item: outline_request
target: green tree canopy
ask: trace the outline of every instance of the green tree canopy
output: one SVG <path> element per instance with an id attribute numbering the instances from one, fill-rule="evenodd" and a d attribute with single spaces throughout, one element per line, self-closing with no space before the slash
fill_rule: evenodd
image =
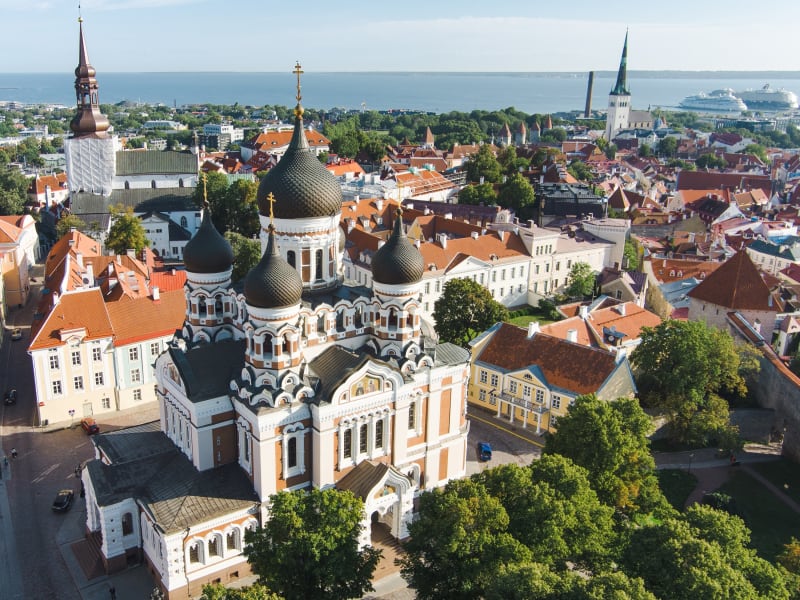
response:
<path id="1" fill-rule="evenodd" d="M 418 517 L 409 527 L 410 539 L 405 545 L 406 555 L 400 559 L 401 573 L 420 599 L 480 599 L 494 579 L 499 569 L 514 562 L 530 560 L 530 552 L 507 532 L 509 518 L 499 501 L 488 494 L 482 485 L 470 480 L 455 480 L 448 483 L 445 488 L 423 493 L 419 498 Z"/>
<path id="2" fill-rule="evenodd" d="M 724 158 L 718 156 L 711 152 L 703 154 L 696 159 L 695 163 L 698 168 L 724 168 L 726 165 Z"/>
<path id="3" fill-rule="evenodd" d="M 531 163 L 530 159 L 518 156 L 514 146 L 506 146 L 500 150 L 497 157 L 498 161 L 501 165 L 505 173 L 509 176 L 529 168 Z"/>
<path id="4" fill-rule="evenodd" d="M 574 177 L 580 181 L 589 181 L 594 177 L 591 168 L 587 164 L 580 160 L 576 159 L 571 162 L 567 170 Z"/>
<path id="5" fill-rule="evenodd" d="M 282 597 L 272 592 L 266 587 L 257 583 L 250 586 L 246 586 L 242 588 L 228 588 L 220 584 L 203 585 L 203 593 L 200 600 L 283 600 Z"/>
<path id="6" fill-rule="evenodd" d="M 239 233 L 248 238 L 257 235 L 260 229 L 259 210 L 256 198 L 258 183 L 242 179 L 237 179 L 227 187 L 211 205 L 212 219 L 218 231 L 223 232 L 229 231 Z"/>
<path id="7" fill-rule="evenodd" d="M 342 600 L 361 596 L 372 589 L 371 578 L 380 557 L 380 551 L 370 546 L 360 550 L 358 543 L 364 504 L 349 491 L 313 489 L 279 493 L 270 497 L 270 518 L 262 528 L 246 532 L 244 552 L 253 570 L 259 577 L 260 582 L 289 600 L 323 598 Z"/>
<path id="8" fill-rule="evenodd" d="M 235 283 L 244 278 L 247 274 L 260 261 L 262 254 L 260 241 L 257 239 L 248 238 L 238 233 L 228 231 L 223 235 L 231 245 L 233 251 L 234 257 L 232 276 L 232 282 Z"/>
<path id="9" fill-rule="evenodd" d="M 544 454 L 559 454 L 568 458 L 591 473 L 591 482 L 601 501 L 624 513 L 645 512 L 667 508 L 666 502 L 660 492 L 655 474 L 655 463 L 649 449 L 648 436 L 652 429 L 652 421 L 643 411 L 636 400 L 622 398 L 611 402 L 599 400 L 595 395 L 578 396 L 565 416 L 559 418 L 557 431 L 546 440 Z"/>
<path id="10" fill-rule="evenodd" d="M 128 249 L 133 249 L 138 254 L 144 248 L 149 246 L 150 242 L 147 238 L 143 227 L 139 218 L 135 216 L 132 207 L 125 207 L 119 205 L 111 210 L 111 217 L 112 223 L 106 239 L 106 247 L 111 250 L 116 254 L 125 254 Z"/>
<path id="11" fill-rule="evenodd" d="M 477 335 L 496 323 L 507 319 L 508 311 L 503 305 L 494 300 L 488 289 L 471 279 L 454 279 L 445 283 L 442 294 L 435 302 L 433 316 L 436 322 L 435 328 L 440 340 L 464 346 Z"/>
<path id="12" fill-rule="evenodd" d="M 584 262 L 577 262 L 572 265 L 566 282 L 567 286 L 567 295 L 571 298 L 584 298 L 592 295 L 595 289 L 596 277 L 594 272 L 589 264 Z"/>
<path id="13" fill-rule="evenodd" d="M 501 186 L 498 196 L 498 204 L 506 208 L 512 208 L 519 213 L 524 209 L 533 205 L 535 198 L 534 189 L 526 178 L 520 173 L 512 173 Z"/>
<path id="14" fill-rule="evenodd" d="M 497 200 L 497 194 L 494 189 L 494 185 L 490 183 L 467 185 L 459 192 L 458 199 L 459 204 L 480 205 L 478 204 L 490 205 L 495 204 Z"/>
<path id="15" fill-rule="evenodd" d="M 482 145 L 476 154 L 472 156 L 466 164 L 467 179 L 472 182 L 480 184 L 483 177 L 483 183 L 499 183 L 502 178 L 502 167 L 493 153 L 489 145 Z"/>
<path id="16" fill-rule="evenodd" d="M 61 218 L 56 225 L 56 232 L 59 239 L 69 232 L 73 228 L 79 231 L 83 231 L 86 226 L 85 222 L 75 215 L 70 214 Z"/>
<path id="17" fill-rule="evenodd" d="M 16 168 L 4 167 L 0 169 L 0 215 L 18 215 L 23 213 L 24 207 L 27 200 L 27 191 L 30 185 L 30 180 Z"/>
<path id="18" fill-rule="evenodd" d="M 667 136 L 659 140 L 657 148 L 658 148 L 658 155 L 666 157 L 674 157 L 677 152 L 678 143 L 676 138 L 672 136 Z"/>

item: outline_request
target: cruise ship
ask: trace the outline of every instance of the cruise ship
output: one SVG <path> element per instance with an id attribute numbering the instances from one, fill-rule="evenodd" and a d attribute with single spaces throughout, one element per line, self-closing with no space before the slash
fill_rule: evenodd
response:
<path id="1" fill-rule="evenodd" d="M 732 113 L 737 113 L 745 111 L 749 108 L 743 100 L 735 95 L 731 89 L 726 88 L 713 91 L 709 93 L 700 92 L 699 94 L 686 97 L 679 105 L 680 108 L 699 111 L 719 113 L 719 112 Z"/>
<path id="2" fill-rule="evenodd" d="M 751 109 L 778 110 L 789 110 L 798 108 L 798 98 L 796 94 L 788 90 L 771 88 L 769 84 L 765 84 L 761 89 L 748 89 L 734 94 L 745 102 Z"/>

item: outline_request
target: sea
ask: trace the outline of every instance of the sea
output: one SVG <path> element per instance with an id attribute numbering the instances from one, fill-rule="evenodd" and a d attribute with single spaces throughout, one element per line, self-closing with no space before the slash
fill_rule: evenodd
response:
<path id="1" fill-rule="evenodd" d="M 335 108 L 354 110 L 410 110 L 440 113 L 452 111 L 493 110 L 513 107 L 528 114 L 565 112 L 584 109 L 587 94 L 588 72 L 472 73 L 460 72 L 324 72 L 304 74 L 302 81 L 302 101 L 305 107 L 328 110 Z M 101 103 L 112 104 L 124 101 L 181 106 L 192 104 L 294 105 L 296 80 L 292 73 L 258 72 L 170 72 L 101 73 L 97 75 Z M 675 109 L 685 96 L 729 87 L 736 91 L 761 87 L 765 84 L 800 94 L 800 71 L 730 72 L 628 71 L 628 83 L 634 109 Z M 0 100 L 15 101 L 28 104 L 45 103 L 73 106 L 75 102 L 73 73 L 0 73 Z M 615 83 L 616 72 L 597 71 L 594 78 L 592 108 L 605 110 L 609 92 Z"/>

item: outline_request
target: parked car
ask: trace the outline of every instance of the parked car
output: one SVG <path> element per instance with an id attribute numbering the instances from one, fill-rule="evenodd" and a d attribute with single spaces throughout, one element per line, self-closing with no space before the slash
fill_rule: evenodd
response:
<path id="1" fill-rule="evenodd" d="M 14 341 L 21 340 L 22 338 L 22 330 L 19 328 L 14 328 L 12 331 L 11 335 L 11 339 Z"/>
<path id="2" fill-rule="evenodd" d="M 81 426 L 87 435 L 93 435 L 99 433 L 100 431 L 99 427 L 93 418 L 88 417 L 81 419 Z"/>
<path id="3" fill-rule="evenodd" d="M 62 489 L 57 494 L 52 505 L 52 510 L 55 512 L 66 512 L 70 508 L 74 498 L 74 491 L 70 489 Z"/>
<path id="4" fill-rule="evenodd" d="M 17 400 L 17 390 L 13 388 L 5 392 L 4 397 L 4 405 L 12 405 L 16 404 Z"/>
<path id="5" fill-rule="evenodd" d="M 492 450 L 491 445 L 487 442 L 478 442 L 478 456 L 481 461 L 487 461 L 491 460 L 492 456 Z"/>

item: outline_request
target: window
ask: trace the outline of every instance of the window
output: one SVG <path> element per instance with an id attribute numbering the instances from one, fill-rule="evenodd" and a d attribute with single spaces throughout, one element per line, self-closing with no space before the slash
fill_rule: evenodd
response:
<path id="1" fill-rule="evenodd" d="M 538 275 L 539 273 L 540 266 L 538 265 L 539 264 L 535 265 L 535 274 Z"/>
<path id="2" fill-rule="evenodd" d="M 82 390 L 84 389 L 83 378 L 82 376 L 75 376 L 73 380 L 74 384 L 74 389 L 77 391 Z"/>
<path id="3" fill-rule="evenodd" d="M 528 385 L 523 385 L 523 396 L 526 400 L 531 398 L 532 387 Z"/>
<path id="4" fill-rule="evenodd" d="M 100 372 L 94 374 L 94 382 L 96 386 L 103 386 L 104 384 L 104 373 Z"/>
<path id="5" fill-rule="evenodd" d="M 352 458 L 352 429 L 349 428 L 344 431 L 343 436 L 343 457 L 347 459 Z"/>
<path id="6" fill-rule="evenodd" d="M 195 541 L 189 548 L 189 563 L 200 563 L 200 543 Z"/>
<path id="7" fill-rule="evenodd" d="M 141 401 L 142 397 L 142 393 L 140 389 L 138 389 L 133 391 L 133 400 L 136 401 Z"/>
<path id="8" fill-rule="evenodd" d="M 226 550 L 238 550 L 238 530 L 233 530 L 228 532 L 226 536 Z"/>
<path id="9" fill-rule="evenodd" d="M 560 261 L 557 261 L 555 267 L 555 271 L 559 271 L 560 269 Z"/>
<path id="10" fill-rule="evenodd" d="M 412 402 L 409 407 L 408 426 L 409 429 L 416 429 L 416 402 Z"/>
<path id="11" fill-rule="evenodd" d="M 488 374 L 485 370 L 481 370 L 479 375 L 480 383 L 484 383 L 483 384 L 487 383 L 488 379 Z"/>
<path id="12" fill-rule="evenodd" d="M 367 452 L 368 448 L 368 428 L 367 424 L 362 424 L 359 428 L 359 452 L 363 454 Z"/>
<path id="13" fill-rule="evenodd" d="M 383 431 L 384 423 L 383 419 L 380 419 L 375 422 L 375 440 L 374 447 L 379 449 L 383 449 Z"/>
<path id="14" fill-rule="evenodd" d="M 108 398 L 104 398 L 101 400 L 102 406 L 102 408 L 106 409 L 110 409 L 110 399 Z"/>
<path id="15" fill-rule="evenodd" d="M 518 389 L 518 385 L 517 382 L 512 380 L 510 383 L 509 389 L 511 394 L 516 394 Z"/>
<path id="16" fill-rule="evenodd" d="M 180 223 L 181 227 L 186 228 L 188 227 L 188 221 L 186 217 L 182 216 L 180 220 Z M 183 187 L 182 182 L 183 184 L 183 180 L 181 179 L 180 183 L 181 183 L 180 187 Z"/>
<path id="17" fill-rule="evenodd" d="M 72 351 L 71 354 L 71 362 L 73 366 L 80 366 L 81 364 L 81 360 L 80 351 Z"/>
<path id="18" fill-rule="evenodd" d="M 62 381 L 58 380 L 52 382 L 52 390 L 54 395 L 61 395 L 62 393 L 62 387 L 61 382 Z"/>
<path id="19" fill-rule="evenodd" d="M 150 352 L 151 356 L 155 357 L 159 355 L 160 353 L 160 344 L 159 342 L 155 342 L 150 344 Z"/>
<path id="20" fill-rule="evenodd" d="M 496 282 L 496 274 L 497 274 L 494 270 L 491 274 L 491 281 L 492 283 Z"/>
<path id="21" fill-rule="evenodd" d="M 101 348 L 97 346 L 96 346 L 92 348 L 92 359 L 95 361 L 101 361 L 102 358 L 101 353 Z"/>
<path id="22" fill-rule="evenodd" d="M 293 437 L 288 440 L 287 447 L 287 463 L 289 468 L 295 468 L 297 465 L 297 438 Z"/>
<path id="23" fill-rule="evenodd" d="M 483 402 L 487 401 L 486 400 L 486 390 L 482 389 L 480 389 L 479 392 L 479 400 Z"/>
<path id="24" fill-rule="evenodd" d="M 129 349 L 129 358 L 131 361 L 135 361 L 139 359 L 139 356 L 138 347 L 133 347 Z"/>
<path id="25" fill-rule="evenodd" d="M 131 382 L 134 383 L 141 383 L 141 373 L 140 369 L 136 368 L 138 369 L 132 369 L 130 375 L 131 373 Z"/>
<path id="26" fill-rule="evenodd" d="M 220 556 L 220 551 L 218 535 L 213 537 L 208 542 L 208 553 L 210 557 L 215 556 Z"/>
<path id="27" fill-rule="evenodd" d="M 496 374 L 492 374 L 490 380 L 490 385 L 493 387 L 497 387 L 499 380 L 498 375 Z"/>
<path id="28" fill-rule="evenodd" d="M 555 409 L 560 409 L 561 405 L 561 400 L 560 396 L 554 395 L 552 398 L 552 408 Z"/>
<path id="29" fill-rule="evenodd" d="M 51 352 L 49 356 L 49 365 L 51 369 L 58 369 L 59 367 L 59 361 L 58 356 L 55 352 Z"/>
<path id="30" fill-rule="evenodd" d="M 540 389 L 536 389 L 536 402 L 542 404 L 544 401 L 544 390 Z"/>
<path id="31" fill-rule="evenodd" d="M 122 535 L 129 535 L 133 533 L 133 516 L 130 512 L 123 514 L 122 521 Z"/>

